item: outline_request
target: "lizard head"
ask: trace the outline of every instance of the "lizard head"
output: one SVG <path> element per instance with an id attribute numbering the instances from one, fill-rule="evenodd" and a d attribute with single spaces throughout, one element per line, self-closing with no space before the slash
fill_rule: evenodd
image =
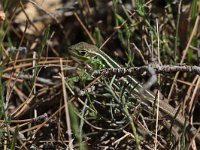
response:
<path id="1" fill-rule="evenodd" d="M 73 59 L 81 61 L 82 59 L 82 61 L 86 61 L 86 60 L 90 59 L 91 55 L 89 52 L 93 51 L 97 51 L 98 49 L 95 45 L 89 44 L 85 42 L 80 42 L 76 44 L 69 47 L 68 50 L 69 53 L 72 58 Z"/>

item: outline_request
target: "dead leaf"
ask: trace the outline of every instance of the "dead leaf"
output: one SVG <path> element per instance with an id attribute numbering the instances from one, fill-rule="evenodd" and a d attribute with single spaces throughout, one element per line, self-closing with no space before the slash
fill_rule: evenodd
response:
<path id="1" fill-rule="evenodd" d="M 30 3 L 30 2 L 23 5 L 24 9 L 24 13 L 23 11 L 16 16 L 15 21 L 16 23 L 20 24 L 20 28 L 23 32 L 24 31 L 27 20 L 29 20 L 29 24 L 31 22 L 28 27 L 26 31 L 26 33 L 31 34 L 36 34 L 41 32 L 46 26 L 49 22 L 53 20 L 51 17 L 49 20 L 45 19 L 40 21 L 34 21 L 36 18 L 41 17 L 44 15 L 50 14 L 55 12 L 56 9 L 62 7 L 62 3 L 61 0 L 50 0 L 52 1 L 46 0 L 42 0 L 44 1 L 38 0 L 33 1 L 35 2 Z"/>

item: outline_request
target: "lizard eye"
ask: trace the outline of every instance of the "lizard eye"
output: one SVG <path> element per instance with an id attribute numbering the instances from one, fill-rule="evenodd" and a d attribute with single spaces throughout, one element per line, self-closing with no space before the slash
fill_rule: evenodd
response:
<path id="1" fill-rule="evenodd" d="M 84 56 L 86 53 L 83 49 L 82 51 L 81 49 L 80 54 Z"/>

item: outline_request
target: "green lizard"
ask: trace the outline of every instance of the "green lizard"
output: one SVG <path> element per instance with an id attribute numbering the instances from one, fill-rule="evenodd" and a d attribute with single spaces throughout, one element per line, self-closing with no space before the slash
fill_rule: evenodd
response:
<path id="1" fill-rule="evenodd" d="M 80 42 L 80 43 L 70 46 L 69 49 L 70 54 L 75 58 L 75 57 L 83 61 L 85 60 L 89 60 L 91 57 L 92 56 L 96 56 L 101 58 L 106 63 L 108 67 L 113 68 L 121 68 L 119 64 L 116 62 L 109 56 L 97 47 L 94 45 L 89 44 L 84 42 Z M 177 111 L 170 105 L 164 101 L 160 99 L 159 103 L 160 111 L 161 111 L 161 115 L 166 115 L 170 117 L 172 121 L 173 121 L 183 127 L 184 125 L 188 126 L 190 124 L 189 123 L 183 115 L 179 113 L 177 115 Z M 135 89 L 134 87 L 134 92 L 133 94 L 140 96 L 140 100 L 144 102 L 148 106 L 154 106 L 155 100 L 155 95 L 148 90 L 146 89 L 143 90 L 143 93 L 141 93 L 141 90 L 143 87 L 136 79 L 130 76 L 128 76 L 125 78 L 122 79 L 127 82 L 126 78 L 128 78 L 129 82 L 131 82 L 133 86 L 137 85 Z M 196 128 L 192 127 L 189 129 L 192 135 L 193 135 L 197 134 L 196 138 L 199 144 L 200 142 L 200 134 L 198 133 L 197 132 Z"/>

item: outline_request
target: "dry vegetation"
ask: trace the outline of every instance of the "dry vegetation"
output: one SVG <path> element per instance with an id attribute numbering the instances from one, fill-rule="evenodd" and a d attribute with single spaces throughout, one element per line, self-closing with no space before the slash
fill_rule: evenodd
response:
<path id="1" fill-rule="evenodd" d="M 0 133 L 0 149 L 79 149 L 83 150 L 130 149 L 200 149 L 198 135 L 200 138 L 199 127 L 200 120 L 199 113 L 200 108 L 199 95 L 200 78 L 197 72 L 170 72 L 160 74 L 156 83 L 148 89 L 155 95 L 155 104 L 158 99 L 164 101 L 176 111 L 177 116 L 181 115 L 188 123 L 176 124 L 176 115 L 170 118 L 167 113 L 158 110 L 156 105 L 141 102 L 141 95 L 135 94 L 134 90 L 137 86 L 130 79 L 136 78 L 139 84 L 144 85 L 151 75 L 138 72 L 134 73 L 134 77 L 127 76 L 117 77 L 112 72 L 110 77 L 104 76 L 91 77 L 93 72 L 105 68 L 109 68 L 109 59 L 104 60 L 98 55 L 91 55 L 86 52 L 78 52 L 67 49 L 72 45 L 82 41 L 95 45 L 108 55 L 111 59 L 122 67 L 144 66 L 148 64 L 163 65 L 167 64 L 184 66 L 184 64 L 192 66 L 199 66 L 200 50 L 200 39 L 199 25 L 200 1 L 196 0 L 191 1 L 161 0 L 95 0 L 91 1 L 87 0 L 1 0 L 0 13 Z M 191 134 L 190 127 L 194 127 L 196 134 Z"/>

